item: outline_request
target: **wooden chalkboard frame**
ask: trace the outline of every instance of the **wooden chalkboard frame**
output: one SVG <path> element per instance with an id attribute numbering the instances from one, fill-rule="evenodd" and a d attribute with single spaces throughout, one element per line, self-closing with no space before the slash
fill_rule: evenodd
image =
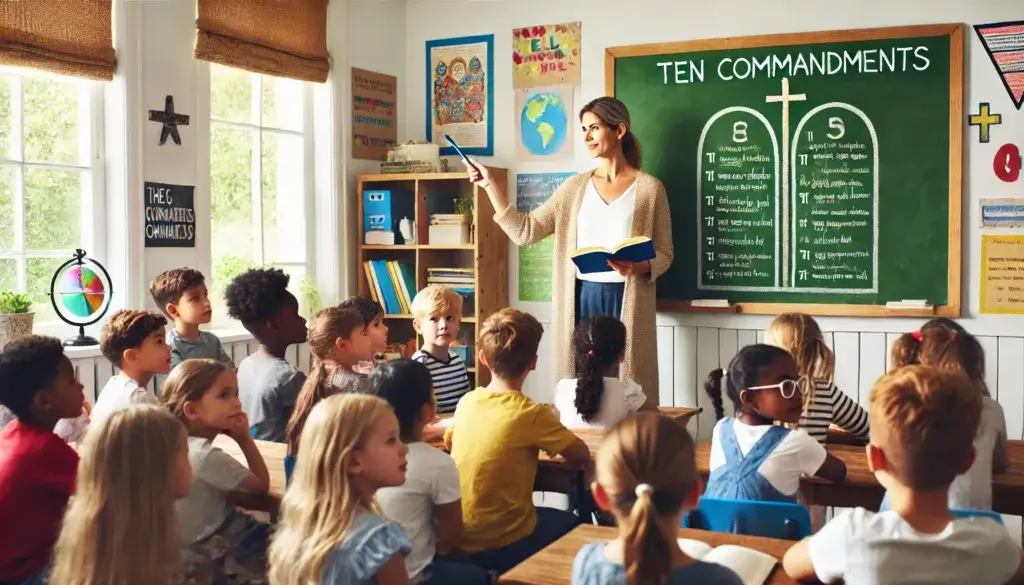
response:
<path id="1" fill-rule="evenodd" d="M 883 305 L 873 305 L 740 302 L 726 308 L 694 307 L 690 301 L 659 299 L 656 307 L 661 311 L 719 313 L 777 314 L 794 311 L 830 316 L 895 317 L 960 317 L 962 308 L 961 273 L 962 252 L 963 96 L 964 25 L 960 23 L 944 24 L 749 36 L 611 47 L 605 50 L 605 72 L 606 94 L 614 97 L 616 60 L 621 58 L 716 50 L 790 46 L 795 45 L 948 36 L 950 41 L 949 134 L 949 240 L 948 245 L 947 304 L 924 309 L 909 308 L 891 309 Z"/>

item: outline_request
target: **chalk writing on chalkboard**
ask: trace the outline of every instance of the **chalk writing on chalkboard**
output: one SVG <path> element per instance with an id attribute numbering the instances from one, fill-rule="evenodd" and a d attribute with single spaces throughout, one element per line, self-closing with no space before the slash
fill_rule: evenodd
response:
<path id="1" fill-rule="evenodd" d="M 195 247 L 194 187 L 159 183 L 145 182 L 144 191 L 145 247 Z"/>
<path id="2" fill-rule="evenodd" d="M 878 137 L 873 123 L 863 111 L 849 104 L 834 101 L 812 107 L 797 123 L 790 136 L 790 102 L 814 100 L 813 92 L 790 94 L 790 80 L 783 77 L 781 94 L 765 96 L 765 103 L 780 103 L 782 140 L 777 137 L 773 124 L 758 110 L 740 106 L 727 107 L 713 114 L 704 125 L 697 148 L 698 288 L 702 290 L 872 294 L 878 292 L 879 186 Z"/>
<path id="3" fill-rule="evenodd" d="M 553 245 L 553 236 L 531 245 L 519 247 L 518 297 L 521 302 L 547 302 L 551 300 L 552 289 Z M 531 174 L 518 174 L 516 181 L 516 200 L 517 210 L 521 212 L 529 212 L 539 207 L 549 199 L 560 185 L 575 173 L 533 173 Z"/>

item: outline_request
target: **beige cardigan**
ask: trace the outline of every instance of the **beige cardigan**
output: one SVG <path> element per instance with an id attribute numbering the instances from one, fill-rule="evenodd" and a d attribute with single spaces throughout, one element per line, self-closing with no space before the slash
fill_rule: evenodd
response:
<path id="1" fill-rule="evenodd" d="M 655 322 L 656 314 L 656 279 L 668 269 L 674 256 L 670 211 L 664 186 L 657 178 L 639 171 L 636 181 L 635 204 L 630 237 L 647 236 L 653 240 L 656 251 L 649 276 L 630 276 L 626 281 L 621 318 L 627 329 L 627 347 L 620 375 L 633 379 L 643 388 L 649 402 L 655 405 L 659 404 L 657 335 Z M 553 275 L 554 340 L 557 379 L 575 377 L 572 336 L 575 320 L 575 291 L 576 269 L 569 256 L 577 249 L 577 218 L 587 184 L 594 172 L 588 171 L 567 179 L 543 205 L 528 213 L 518 212 L 512 204 L 493 218 L 514 243 L 520 246 L 532 244 L 554 234 Z"/>

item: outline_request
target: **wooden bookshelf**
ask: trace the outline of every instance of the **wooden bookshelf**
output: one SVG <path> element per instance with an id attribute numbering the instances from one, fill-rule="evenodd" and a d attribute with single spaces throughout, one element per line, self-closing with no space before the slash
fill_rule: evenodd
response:
<path id="1" fill-rule="evenodd" d="M 372 297 L 363 262 L 373 260 L 394 260 L 413 268 L 417 292 L 427 286 L 428 268 L 472 268 L 475 279 L 473 309 L 464 313 L 458 338 L 461 344 L 476 346 L 477 325 L 497 310 L 508 306 L 508 238 L 491 218 L 495 212 L 485 191 L 470 183 L 466 173 L 424 173 L 420 174 L 366 174 L 358 176 L 358 253 L 358 295 Z M 366 244 L 363 205 L 363 192 L 368 189 L 390 189 L 393 198 L 412 197 L 413 205 L 409 206 L 407 200 L 400 202 L 407 208 L 411 208 L 415 217 L 416 242 L 412 244 L 392 245 Z M 434 213 L 454 213 L 454 199 L 471 199 L 473 203 L 472 243 L 455 245 L 432 245 L 428 239 L 429 216 Z M 386 314 L 385 319 L 389 329 L 389 340 L 404 342 L 415 336 L 411 314 Z M 476 385 L 485 385 L 491 380 L 487 369 L 475 363 L 469 367 L 471 377 Z M 491 167 L 494 180 L 500 184 L 507 184 L 507 170 Z M 399 217 L 393 217 L 396 228 Z M 422 340 L 416 337 L 418 346 Z"/>

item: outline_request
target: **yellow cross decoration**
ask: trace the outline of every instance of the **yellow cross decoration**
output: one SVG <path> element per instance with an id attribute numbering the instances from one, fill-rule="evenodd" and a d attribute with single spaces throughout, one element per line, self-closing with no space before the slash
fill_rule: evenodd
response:
<path id="1" fill-rule="evenodd" d="M 990 104 L 986 102 L 982 102 L 979 106 L 980 113 L 969 115 L 969 126 L 979 126 L 980 131 L 979 138 L 979 143 L 989 143 L 990 139 L 990 126 L 1001 124 L 1001 114 L 990 114 Z"/>

